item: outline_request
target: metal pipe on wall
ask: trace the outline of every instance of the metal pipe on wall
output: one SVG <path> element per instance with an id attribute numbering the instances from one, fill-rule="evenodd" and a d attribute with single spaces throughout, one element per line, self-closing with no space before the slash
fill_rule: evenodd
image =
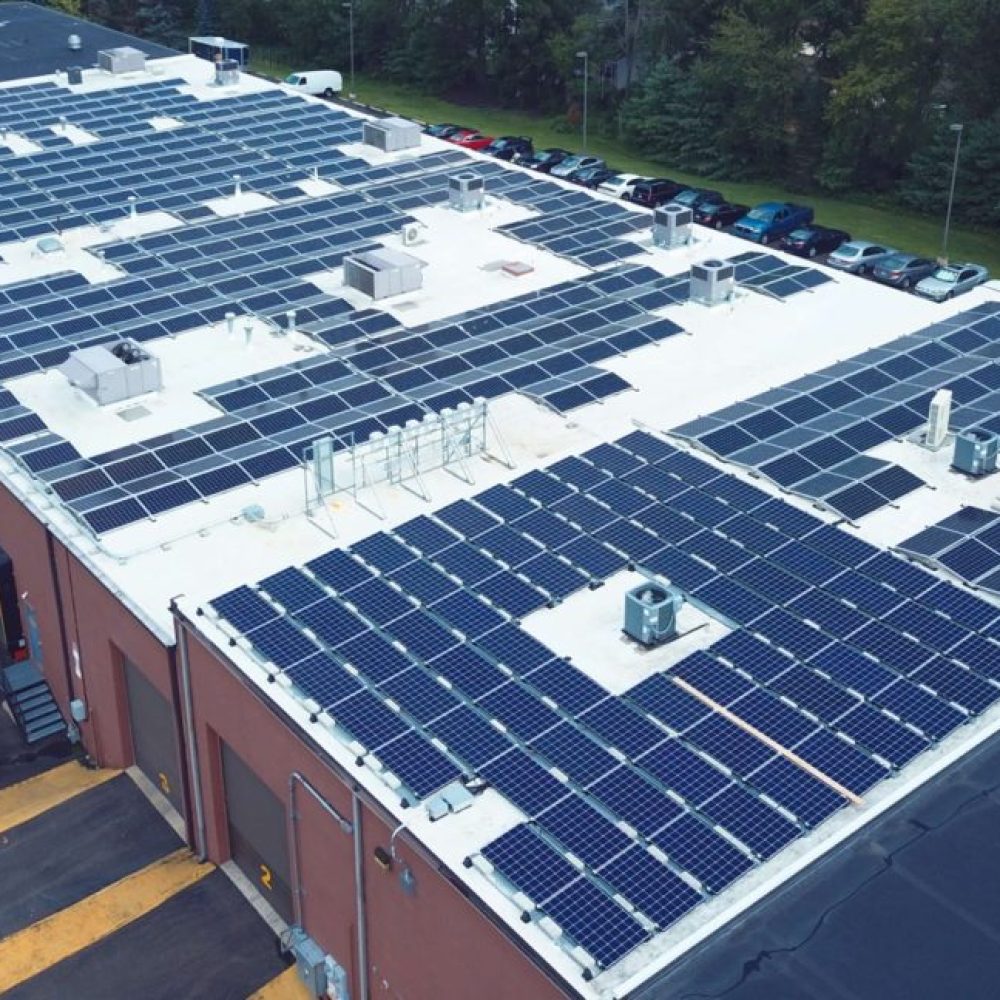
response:
<path id="1" fill-rule="evenodd" d="M 207 859 L 206 830 L 202 794 L 200 767 L 196 733 L 193 716 L 193 703 L 187 642 L 187 629 L 182 625 L 177 631 L 177 644 L 179 655 L 183 701 L 183 722 L 188 754 L 191 788 L 195 817 L 195 833 L 196 837 L 195 852 L 199 862 Z"/>
<path id="2" fill-rule="evenodd" d="M 363 870 L 363 853 L 361 815 L 361 805 L 356 788 L 352 788 L 352 814 L 354 834 L 354 863 L 356 906 L 356 917 L 358 932 L 358 963 L 359 991 L 361 1000 L 368 1000 L 369 995 L 367 959 L 366 910 L 365 904 Z"/>
<path id="3" fill-rule="evenodd" d="M 343 833 L 350 835 L 355 831 L 352 823 L 339 813 L 300 772 L 294 770 L 289 777 L 288 783 L 289 791 L 289 805 L 288 818 L 290 849 L 290 861 L 293 897 L 293 909 L 294 923 L 299 926 L 303 926 L 301 898 L 302 891 L 299 869 L 297 810 L 295 792 L 297 785 L 301 784 L 327 814 L 337 822 Z"/>

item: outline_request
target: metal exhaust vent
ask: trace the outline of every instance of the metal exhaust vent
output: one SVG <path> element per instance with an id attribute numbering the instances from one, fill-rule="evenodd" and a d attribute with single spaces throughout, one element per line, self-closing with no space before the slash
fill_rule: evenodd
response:
<path id="1" fill-rule="evenodd" d="M 657 207 L 654 212 L 653 237 L 653 243 L 657 246 L 665 248 L 673 248 L 690 244 L 693 234 L 693 213 L 691 209 L 685 206 L 671 203 Z"/>
<path id="2" fill-rule="evenodd" d="M 449 177 L 448 181 L 449 195 L 449 204 L 452 209 L 463 212 L 476 211 L 482 208 L 485 197 L 485 182 L 483 178 L 471 173 L 463 173 Z"/>
<path id="3" fill-rule="evenodd" d="M 630 590 L 626 595 L 625 602 L 623 631 L 638 643 L 648 647 L 659 645 L 677 635 L 677 614 L 683 602 L 682 592 L 678 588 L 664 584 L 647 582 Z"/>
<path id="4" fill-rule="evenodd" d="M 418 124 L 402 118 L 391 117 L 372 121 L 365 121 L 363 125 L 363 142 L 386 152 L 392 152 L 419 147 L 421 143 L 421 132 Z"/>
<path id="5" fill-rule="evenodd" d="M 69 382 L 84 392 L 100 405 L 107 405 L 159 390 L 162 386 L 160 362 L 132 340 L 122 340 L 110 349 L 104 346 L 89 347 L 72 352 L 59 369 Z"/>
<path id="6" fill-rule="evenodd" d="M 710 306 L 720 304 L 729 300 L 733 297 L 735 289 L 735 268 L 733 264 L 716 259 L 710 259 L 691 266 L 690 273 L 690 300 Z"/>
<path id="7" fill-rule="evenodd" d="M 422 261 L 402 252 L 384 248 L 345 258 L 343 264 L 345 285 L 362 292 L 375 300 L 416 290 L 422 287 Z"/>

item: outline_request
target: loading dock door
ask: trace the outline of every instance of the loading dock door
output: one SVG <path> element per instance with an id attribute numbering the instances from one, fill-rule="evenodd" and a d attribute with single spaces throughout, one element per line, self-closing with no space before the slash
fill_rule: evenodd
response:
<path id="1" fill-rule="evenodd" d="M 290 923 L 294 920 L 293 912 L 285 806 L 231 748 L 222 743 L 222 757 L 230 848 L 233 860 L 268 900 L 280 916 Z"/>
<path id="2" fill-rule="evenodd" d="M 184 809 L 174 715 L 169 702 L 130 660 L 124 659 L 124 666 L 134 758 L 137 766 L 169 800 L 182 816 Z"/>

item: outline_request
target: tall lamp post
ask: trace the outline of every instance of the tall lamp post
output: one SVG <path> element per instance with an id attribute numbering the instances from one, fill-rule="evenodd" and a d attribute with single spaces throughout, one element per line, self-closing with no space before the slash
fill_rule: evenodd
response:
<path id="1" fill-rule="evenodd" d="M 948 265 L 948 245 L 953 203 L 956 185 L 961 144 L 964 127 L 963 123 L 954 123 L 949 126 L 951 131 L 956 132 L 956 140 L 950 186 L 943 237 L 942 252 L 942 264 Z"/>
<path id="2" fill-rule="evenodd" d="M 588 53 L 585 51 L 580 51 L 576 53 L 576 58 L 583 59 L 583 105 L 582 128 L 582 152 L 586 155 L 587 149 L 588 119 Z"/>
<path id="3" fill-rule="evenodd" d="M 355 99 L 355 58 L 354 35 L 354 21 L 353 17 L 354 5 L 354 0 L 349 0 L 346 2 L 342 3 L 343 8 L 347 9 L 349 13 L 349 36 L 350 58 L 350 89 L 349 96 L 352 100 Z"/>

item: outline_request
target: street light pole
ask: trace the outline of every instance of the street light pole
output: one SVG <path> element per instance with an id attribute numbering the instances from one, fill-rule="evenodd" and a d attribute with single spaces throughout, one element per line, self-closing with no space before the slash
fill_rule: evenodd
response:
<path id="1" fill-rule="evenodd" d="M 583 106 L 582 129 L 582 151 L 585 155 L 587 151 L 588 116 L 588 53 L 585 51 L 580 51 L 576 53 L 576 58 L 582 58 L 583 62 Z"/>
<path id="2" fill-rule="evenodd" d="M 952 211 L 957 178 L 957 173 L 962 137 L 965 126 L 961 123 L 950 124 L 950 130 L 956 133 L 956 140 L 947 210 L 943 236 L 942 253 L 942 264 L 948 265 L 948 244 Z"/>
<path id="3" fill-rule="evenodd" d="M 355 58 L 354 35 L 354 22 L 353 18 L 354 4 L 353 0 L 349 0 L 349 2 L 345 2 L 341 5 L 349 11 L 349 35 L 350 57 L 350 89 L 349 96 L 352 100 L 355 99 Z"/>

